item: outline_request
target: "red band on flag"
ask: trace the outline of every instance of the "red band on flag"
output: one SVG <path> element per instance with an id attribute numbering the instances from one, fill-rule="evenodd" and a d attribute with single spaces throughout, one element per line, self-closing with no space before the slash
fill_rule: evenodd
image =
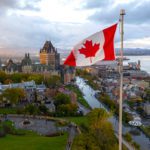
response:
<path id="1" fill-rule="evenodd" d="M 105 42 L 103 47 L 104 49 L 105 56 L 104 60 L 114 60 L 115 59 L 114 46 L 114 37 L 117 26 L 117 24 L 114 24 L 114 25 L 110 27 L 103 30 L 104 35 L 105 39 Z"/>
<path id="2" fill-rule="evenodd" d="M 68 56 L 64 63 L 64 65 L 75 66 L 76 66 L 76 61 L 72 50 L 69 56 Z"/>

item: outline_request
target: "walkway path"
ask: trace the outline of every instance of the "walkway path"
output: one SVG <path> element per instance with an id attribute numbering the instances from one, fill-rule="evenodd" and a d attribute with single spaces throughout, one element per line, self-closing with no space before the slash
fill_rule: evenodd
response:
<path id="1" fill-rule="evenodd" d="M 76 135 L 81 133 L 80 128 L 79 130 L 78 126 L 73 123 L 72 122 L 69 126 L 68 130 L 69 134 L 66 147 L 66 150 L 71 150 L 71 147 L 73 143 L 73 141 Z"/>

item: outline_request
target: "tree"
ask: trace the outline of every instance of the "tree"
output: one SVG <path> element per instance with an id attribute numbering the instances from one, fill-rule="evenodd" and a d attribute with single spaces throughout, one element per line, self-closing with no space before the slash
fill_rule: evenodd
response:
<path id="1" fill-rule="evenodd" d="M 9 84 L 14 82 L 10 79 L 6 79 L 4 82 L 4 84 Z"/>
<path id="2" fill-rule="evenodd" d="M 69 104 L 70 102 L 70 97 L 68 95 L 61 93 L 59 93 L 55 96 L 54 101 L 55 99 L 54 103 L 56 107 L 56 108 L 60 105 L 65 104 Z"/>
<path id="3" fill-rule="evenodd" d="M 59 105 L 57 109 L 57 114 L 64 116 L 74 116 L 76 114 L 77 110 L 77 108 L 78 108 L 76 104 L 61 104 L 63 105 Z"/>
<path id="4" fill-rule="evenodd" d="M 22 80 L 22 76 L 24 76 L 20 73 L 15 73 L 11 75 L 11 80 L 15 83 L 20 83 Z"/>
<path id="5" fill-rule="evenodd" d="M 56 107 L 56 115 L 61 116 L 75 116 L 77 114 L 77 110 L 78 106 L 75 104 L 71 104 L 70 97 L 67 95 L 62 93 L 58 93 L 55 97 L 54 99 L 54 103 Z"/>
<path id="6" fill-rule="evenodd" d="M 93 109 L 88 115 L 88 119 L 89 121 L 88 126 L 89 129 L 84 132 L 80 135 L 76 137 L 75 141 L 73 144 L 73 150 L 78 149 L 77 146 L 79 147 L 79 150 L 117 150 L 118 148 L 117 140 L 115 137 L 112 125 L 108 120 L 108 118 L 112 115 L 108 113 L 103 109 L 95 108 L 97 109 Z"/>
<path id="7" fill-rule="evenodd" d="M 125 140 L 129 142 L 133 141 L 132 140 L 132 137 L 130 133 L 128 131 L 124 136 Z"/>
<path id="8" fill-rule="evenodd" d="M 44 80 L 44 79 L 43 75 L 37 74 L 33 74 L 28 77 L 28 81 L 34 80 L 36 84 L 41 84 Z"/>
<path id="9" fill-rule="evenodd" d="M 127 123 L 132 120 L 133 120 L 133 116 L 127 112 L 123 112 L 123 122 Z"/>
<path id="10" fill-rule="evenodd" d="M 9 88 L 5 90 L 2 95 L 4 97 L 8 100 L 13 104 L 19 103 L 17 102 L 19 101 L 23 98 L 25 97 L 25 91 L 23 89 L 19 88 Z"/>
<path id="11" fill-rule="evenodd" d="M 110 115 L 111 114 L 109 114 L 103 109 L 95 108 L 97 109 L 93 109 L 88 115 L 88 118 L 91 129 L 95 129 L 93 130 L 100 128 L 101 127 L 103 123 L 107 121 Z"/>
<path id="12" fill-rule="evenodd" d="M 108 113 L 103 109 L 99 109 L 97 108 L 93 110 L 88 114 L 90 129 L 92 130 L 90 130 L 92 135 L 95 139 L 96 141 L 97 139 L 97 142 L 100 148 L 105 149 L 112 149 L 112 145 L 115 145 L 116 143 L 115 137 L 112 124 L 108 121 L 108 118 L 112 115 Z"/>
<path id="13" fill-rule="evenodd" d="M 39 113 L 39 111 L 38 107 L 34 106 L 36 105 L 30 104 L 26 106 L 25 109 L 25 113 L 32 115 L 35 115 Z"/>
<path id="14" fill-rule="evenodd" d="M 0 83 L 4 83 L 4 82 L 7 78 L 7 74 L 5 72 L 1 71 L 0 72 Z"/>
<path id="15" fill-rule="evenodd" d="M 150 103 L 150 89 L 146 89 L 148 90 L 145 90 L 145 94 L 144 99 L 145 101 L 149 101 Z"/>
<path id="16" fill-rule="evenodd" d="M 60 85 L 61 84 L 61 80 L 59 76 L 54 75 L 52 76 L 51 76 L 46 79 L 45 78 L 45 83 L 48 87 L 55 88 L 55 87 Z"/>
<path id="17" fill-rule="evenodd" d="M 41 105 L 37 108 L 39 108 L 40 113 L 47 114 L 48 113 L 48 109 L 45 105 Z"/>

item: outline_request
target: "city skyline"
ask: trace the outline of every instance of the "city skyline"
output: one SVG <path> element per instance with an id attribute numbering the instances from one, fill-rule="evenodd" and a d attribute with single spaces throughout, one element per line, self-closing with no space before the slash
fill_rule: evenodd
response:
<path id="1" fill-rule="evenodd" d="M 150 42 L 149 44 L 150 36 L 149 17 L 147 17 L 150 12 L 149 8 L 150 0 L 139 1 L 133 0 L 121 0 L 123 1 L 115 0 L 98 1 L 82 0 L 73 1 L 65 0 L 58 0 L 54 1 L 48 0 L 34 0 L 30 1 L 24 0 L 19 1 L 15 0 L 0 0 L 0 14 L 1 18 L 0 22 L 1 26 L 0 30 L 1 34 L 0 41 L 0 54 L 8 55 L 13 53 L 18 55 L 27 52 L 34 53 L 36 56 L 43 43 L 47 40 L 51 40 L 55 47 L 62 49 L 63 51 L 70 50 L 76 43 L 85 38 L 92 33 L 99 31 L 108 26 L 118 21 L 119 17 L 119 12 L 122 7 L 126 10 L 125 23 L 125 38 L 124 42 L 126 48 L 139 48 L 150 49 Z M 118 48 L 119 46 L 119 27 L 118 27 L 115 40 L 115 47 Z"/>

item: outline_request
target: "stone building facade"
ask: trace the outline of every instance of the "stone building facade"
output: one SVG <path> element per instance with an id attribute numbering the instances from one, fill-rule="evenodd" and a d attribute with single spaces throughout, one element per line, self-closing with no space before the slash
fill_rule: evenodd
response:
<path id="1" fill-rule="evenodd" d="M 30 58 L 29 52 L 28 54 L 25 54 L 25 56 L 22 61 L 21 64 L 22 72 L 27 73 L 31 73 L 33 69 L 32 68 L 32 60 Z"/>

